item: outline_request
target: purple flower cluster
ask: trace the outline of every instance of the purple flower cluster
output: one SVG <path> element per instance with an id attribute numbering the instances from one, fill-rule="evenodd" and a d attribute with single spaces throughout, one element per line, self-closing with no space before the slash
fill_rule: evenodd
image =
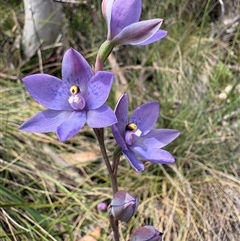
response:
<path id="1" fill-rule="evenodd" d="M 117 104 L 114 112 L 106 103 L 112 87 L 114 76 L 111 72 L 103 71 L 103 64 L 113 49 L 117 45 L 146 45 L 157 41 L 166 36 L 167 32 L 159 29 L 162 23 L 162 19 L 155 19 L 140 21 L 142 2 L 141 0 L 102 0 L 102 12 L 107 24 L 108 30 L 107 38 L 100 48 L 96 60 L 95 69 L 91 67 L 81 54 L 71 48 L 64 53 L 62 64 L 62 80 L 56 77 L 46 74 L 36 74 L 28 76 L 23 79 L 23 83 L 30 94 L 36 101 L 47 109 L 41 111 L 21 125 L 19 129 L 24 131 L 41 133 L 56 132 L 60 141 L 66 141 L 78 133 L 86 123 L 89 127 L 93 128 L 98 139 L 105 162 L 113 185 L 116 185 L 113 189 L 114 196 L 108 208 L 109 216 L 115 220 L 111 225 L 114 230 L 115 221 L 119 220 L 127 223 L 135 215 L 138 205 L 138 199 L 125 191 L 117 191 L 116 172 L 117 168 L 114 164 L 118 163 L 119 159 L 111 165 L 108 159 L 106 150 L 102 150 L 104 146 L 104 140 L 102 128 L 111 126 L 113 135 L 121 151 L 135 171 L 140 172 L 144 170 L 144 164 L 139 160 L 144 160 L 155 163 L 162 164 L 169 164 L 175 161 L 173 156 L 168 151 L 160 149 L 167 145 L 175 139 L 179 135 L 179 131 L 172 129 L 154 129 L 159 115 L 160 108 L 158 101 L 151 101 L 144 104 L 135 109 L 129 117 L 129 111 L 128 94 L 123 94 Z M 146 226 L 136 229 L 130 237 L 130 241 L 162 241 L 162 233 L 158 231 L 152 226 Z M 102 202 L 98 204 L 97 209 L 100 213 L 106 211 L 107 207 L 106 203 Z"/>
<path id="2" fill-rule="evenodd" d="M 127 94 L 123 94 L 116 106 L 114 113 L 109 106 L 105 104 L 111 89 L 113 81 L 113 74 L 105 71 L 98 71 L 95 75 L 90 66 L 80 53 L 71 48 L 65 54 L 63 58 L 62 69 L 62 80 L 47 74 L 38 74 L 27 76 L 22 80 L 31 95 L 34 99 L 48 109 L 40 112 L 28 120 L 20 126 L 20 130 L 31 132 L 45 133 L 55 131 L 60 141 L 65 141 L 77 134 L 86 123 L 93 128 L 100 128 L 112 126 L 112 130 L 115 140 L 122 149 L 123 153 L 133 168 L 137 171 L 144 171 L 144 164 L 137 159 L 139 155 L 142 159 L 161 164 L 174 162 L 174 158 L 169 152 L 160 149 L 168 144 L 176 138 L 179 134 L 178 130 L 164 129 L 153 129 L 159 115 L 159 105 L 157 101 L 152 101 L 142 105 L 135 110 L 128 119 L 128 98 Z"/>

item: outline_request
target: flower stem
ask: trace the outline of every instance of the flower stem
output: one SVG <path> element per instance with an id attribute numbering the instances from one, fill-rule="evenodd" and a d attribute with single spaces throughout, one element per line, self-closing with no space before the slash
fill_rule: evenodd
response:
<path id="1" fill-rule="evenodd" d="M 111 53 L 114 47 L 114 45 L 111 41 L 107 40 L 100 46 L 97 56 L 94 70 L 96 74 L 97 71 L 103 70 L 103 65 L 105 61 L 106 61 L 108 57 Z"/>
<path id="2" fill-rule="evenodd" d="M 117 179 L 117 178 L 115 174 L 114 175 L 114 171 L 111 166 L 106 150 L 104 140 L 104 130 L 103 128 L 99 128 L 95 129 L 95 128 L 93 129 L 97 137 L 100 147 L 101 153 L 105 162 L 108 172 L 112 185 L 112 190 L 114 195 L 118 190 Z"/>
<path id="3" fill-rule="evenodd" d="M 100 147 L 101 153 L 105 162 L 108 172 L 112 186 L 113 196 L 118 190 L 117 179 L 116 170 L 113 169 L 111 165 L 106 151 L 104 139 L 104 129 L 102 128 L 93 128 L 93 129 L 95 133 Z M 110 218 L 110 222 L 114 235 L 114 239 L 115 241 L 119 241 L 119 236 L 118 221 L 114 217 L 110 215 L 109 220 Z"/>
<path id="4" fill-rule="evenodd" d="M 119 241 L 119 236 L 121 235 L 119 235 L 118 220 L 116 220 L 111 214 L 109 217 L 110 222 L 114 235 L 114 239 L 115 241 Z"/>
<path id="5" fill-rule="evenodd" d="M 112 164 L 112 169 L 115 176 L 117 176 L 117 171 L 120 159 L 120 157 L 122 153 L 122 149 L 118 146 L 117 146 L 114 151 L 113 153 Z"/>

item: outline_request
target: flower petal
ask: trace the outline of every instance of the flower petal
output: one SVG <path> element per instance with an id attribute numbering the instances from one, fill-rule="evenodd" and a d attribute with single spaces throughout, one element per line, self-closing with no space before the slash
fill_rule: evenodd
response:
<path id="1" fill-rule="evenodd" d="M 92 110 L 89 110 L 87 113 L 87 123 L 90 127 L 95 128 L 101 128 L 105 127 L 110 126 L 116 123 L 117 121 L 116 117 L 112 109 L 108 106 L 104 104 L 100 108 Z"/>
<path id="2" fill-rule="evenodd" d="M 156 163 L 165 164 L 167 164 L 175 162 L 175 160 L 173 156 L 168 152 L 164 150 L 156 148 L 146 148 L 148 149 L 141 147 L 143 146 L 135 146 L 131 149 L 142 158 L 145 160 Z"/>
<path id="3" fill-rule="evenodd" d="M 93 75 L 93 72 L 91 67 L 81 54 L 72 48 L 70 48 L 64 55 L 62 63 L 62 77 L 63 81 L 67 84 L 69 89 L 72 85 L 77 85 L 83 93 L 85 92 L 88 81 L 90 80 Z"/>
<path id="4" fill-rule="evenodd" d="M 135 171 L 140 172 L 144 170 L 144 164 L 138 160 L 133 151 L 131 150 L 124 150 L 122 151 L 125 156 L 130 164 L 135 170 Z"/>
<path id="5" fill-rule="evenodd" d="M 156 34 L 159 29 L 161 25 L 163 20 L 161 19 L 150 19 L 152 20 L 141 21 L 127 26 L 111 40 L 116 45 L 137 45 L 148 40 L 150 38 L 155 34 Z"/>
<path id="6" fill-rule="evenodd" d="M 68 92 L 68 88 L 65 83 L 61 80 L 53 76 L 46 74 L 34 74 L 36 75 L 31 75 L 24 78 L 23 81 L 24 84 L 31 96 L 39 103 L 47 108 L 55 110 L 72 110 L 72 108 L 68 102 L 69 95 Z"/>
<path id="7" fill-rule="evenodd" d="M 113 6 L 112 5 L 111 25 L 111 35 L 110 37 L 111 39 L 119 33 L 126 27 L 129 25 L 139 21 L 142 9 L 142 1 L 140 0 L 115 0 Z"/>
<path id="8" fill-rule="evenodd" d="M 110 39 L 110 38 L 111 32 L 110 34 L 111 28 L 110 24 L 111 22 L 112 8 L 114 1 L 115 0 L 103 0 L 102 3 L 102 12 L 107 24 L 108 30 L 108 34 L 107 38 Z"/>
<path id="9" fill-rule="evenodd" d="M 71 114 L 73 112 L 69 111 L 61 111 L 49 110 L 45 110 L 40 112 L 22 124 L 19 128 L 21 130 L 30 132 L 45 133 L 55 131 L 57 130 L 58 126 L 64 122 Z"/>
<path id="10" fill-rule="evenodd" d="M 65 141 L 69 139 L 78 133 L 82 127 L 83 127 L 86 122 L 86 111 L 78 111 L 80 112 L 74 111 L 57 129 L 57 134 L 60 141 Z"/>
<path id="11" fill-rule="evenodd" d="M 116 125 L 118 126 L 120 133 L 123 137 L 125 134 L 125 130 L 128 123 L 128 96 L 125 92 L 120 98 L 116 106 L 114 111 L 116 115 L 118 121 Z"/>
<path id="12" fill-rule="evenodd" d="M 143 145 L 149 148 L 161 148 L 167 145 L 175 139 L 181 133 L 177 130 L 171 129 L 154 129 L 149 132 L 149 133 L 145 135 L 135 139 L 136 140 L 134 144 L 135 145 L 139 145 L 137 146 Z"/>
<path id="13" fill-rule="evenodd" d="M 142 135 L 144 135 L 146 134 L 152 129 L 156 122 L 158 118 L 159 114 L 159 103 L 156 101 L 152 101 L 142 105 L 136 109 L 135 109 L 130 118 L 129 123 L 135 123 L 140 131 L 142 131 Z"/>
<path id="14" fill-rule="evenodd" d="M 102 71 L 98 71 L 91 79 L 88 84 L 87 88 L 86 97 L 85 95 L 86 107 L 88 109 L 94 109 L 98 108 L 103 105 L 106 101 L 109 95 L 112 86 L 113 80 L 114 75 L 110 72 Z"/>
<path id="15" fill-rule="evenodd" d="M 115 124 L 111 126 L 112 130 L 112 131 L 114 138 L 119 146 L 123 149 L 126 150 L 128 150 L 128 148 L 124 139 L 120 132 L 119 127 L 118 129 L 118 124 Z"/>
<path id="16" fill-rule="evenodd" d="M 163 38 L 167 35 L 167 31 L 163 30 L 159 29 L 161 30 L 159 30 L 151 37 L 145 41 L 140 43 L 139 45 L 147 45 L 155 42 Z"/>

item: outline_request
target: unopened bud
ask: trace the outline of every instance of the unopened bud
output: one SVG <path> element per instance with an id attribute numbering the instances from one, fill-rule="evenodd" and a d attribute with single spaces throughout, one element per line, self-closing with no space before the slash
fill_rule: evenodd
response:
<path id="1" fill-rule="evenodd" d="M 98 202 L 97 208 L 98 212 L 105 212 L 107 210 L 107 206 L 108 206 L 106 202 L 100 202 L 99 204 Z"/>
<path id="2" fill-rule="evenodd" d="M 162 241 L 162 237 L 163 233 L 162 233 L 157 230 L 152 226 L 144 226 L 139 228 L 134 231 L 130 238 L 130 241 Z"/>
<path id="3" fill-rule="evenodd" d="M 128 222 L 135 214 L 137 210 L 138 206 L 138 201 L 137 197 L 131 195 L 125 191 L 123 190 L 116 192 L 114 196 L 110 205 L 109 212 L 112 216 L 113 216 L 118 220 L 125 222 Z"/>

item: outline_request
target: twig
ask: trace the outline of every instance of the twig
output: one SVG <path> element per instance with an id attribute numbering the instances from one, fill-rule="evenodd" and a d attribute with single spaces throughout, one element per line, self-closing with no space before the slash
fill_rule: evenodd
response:
<path id="1" fill-rule="evenodd" d="M 4 73 L 1 73 L 0 71 L 0 77 L 2 78 L 14 80 L 18 80 L 20 78 L 18 76 L 8 75 Z"/>

